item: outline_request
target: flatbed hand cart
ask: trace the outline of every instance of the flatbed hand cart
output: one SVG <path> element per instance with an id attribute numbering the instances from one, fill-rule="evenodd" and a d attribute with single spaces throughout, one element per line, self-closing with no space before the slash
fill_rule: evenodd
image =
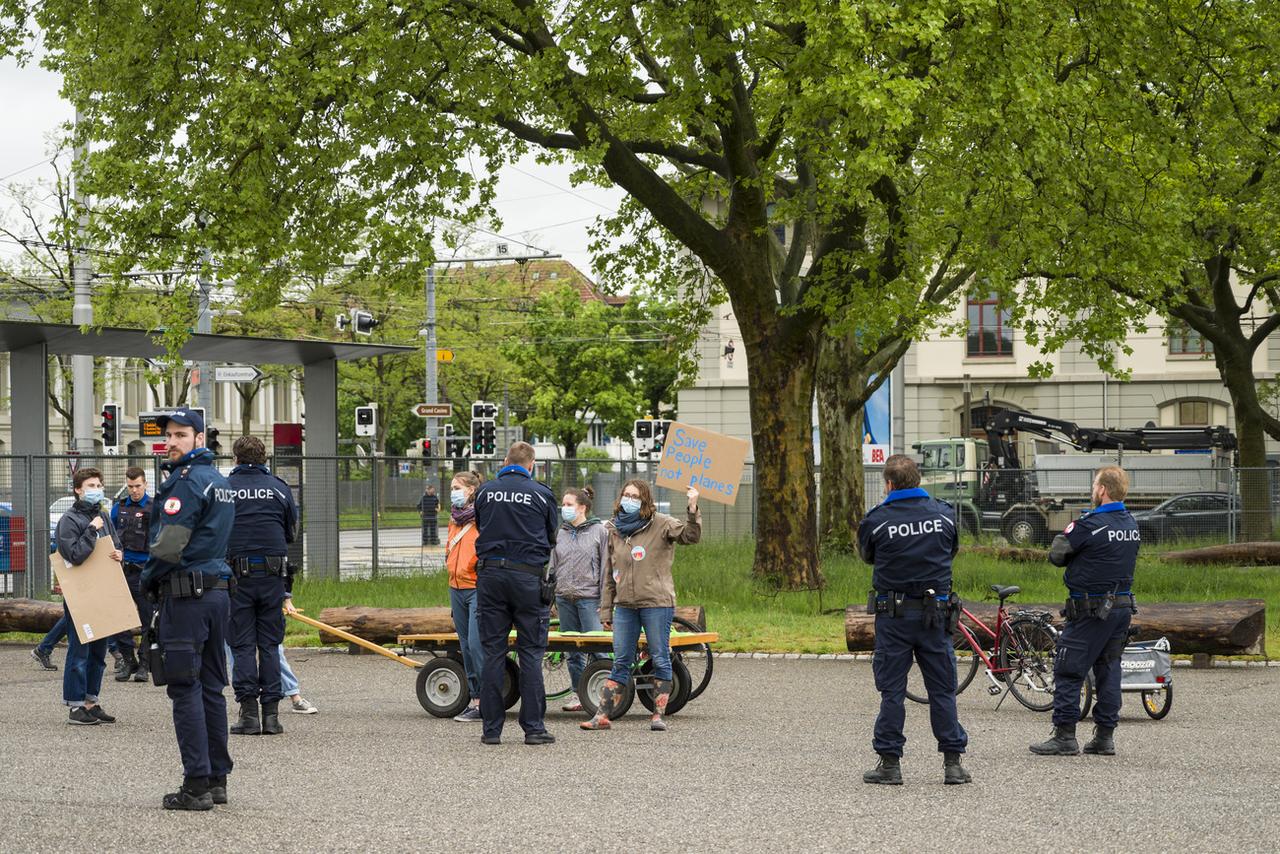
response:
<path id="1" fill-rule="evenodd" d="M 433 655 L 418 669 L 417 696 L 422 707 L 433 716 L 447 718 L 459 714 L 470 700 L 456 632 L 401 634 L 397 640 L 404 648 Z M 547 652 L 543 659 L 543 675 L 547 698 L 553 700 L 577 692 L 585 713 L 594 715 L 598 707 L 601 689 L 612 668 L 613 660 L 604 656 L 588 662 L 577 687 L 571 684 L 568 671 L 568 655 L 584 651 L 600 656 L 612 652 L 613 632 L 599 631 L 584 633 L 553 631 L 548 634 Z M 670 637 L 672 652 L 673 687 L 667 706 L 667 714 L 674 714 L 705 689 L 712 672 L 711 644 L 719 640 L 718 633 L 673 631 Z M 632 679 L 611 718 L 622 717 L 637 696 L 649 711 L 654 709 L 652 667 L 643 636 Z M 505 707 L 510 709 L 519 699 L 517 658 L 510 654 L 506 659 L 503 690 Z M 512 631 L 508 643 L 514 647 L 515 635 Z"/>
<path id="2" fill-rule="evenodd" d="M 1163 719 L 1171 710 L 1173 694 L 1172 663 L 1168 639 L 1161 636 L 1158 640 L 1131 642 L 1126 645 L 1121 660 L 1121 693 L 1140 693 L 1144 711 L 1155 720 Z M 1088 676 L 1083 693 L 1081 720 L 1087 715 L 1091 707 L 1096 686 L 1092 672 Z"/>

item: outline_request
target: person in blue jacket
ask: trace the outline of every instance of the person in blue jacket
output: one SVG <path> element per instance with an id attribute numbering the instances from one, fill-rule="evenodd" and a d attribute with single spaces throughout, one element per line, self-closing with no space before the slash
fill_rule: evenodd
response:
<path id="1" fill-rule="evenodd" d="M 876 689 L 881 693 L 881 704 L 874 731 L 873 748 L 879 756 L 877 767 L 862 776 L 865 783 L 898 785 L 902 784 L 900 761 L 905 743 L 904 729 L 907 677 L 914 660 L 918 663 L 928 692 L 931 725 L 940 752 L 944 753 L 944 784 L 964 784 L 972 779 L 960 762 L 969 738 L 958 720 L 955 697 L 956 685 L 951 616 L 958 604 L 951 595 L 952 561 L 959 548 L 955 508 L 919 489 L 920 475 L 915 460 L 897 453 L 886 460 L 883 472 L 886 494 L 884 501 L 865 516 L 858 530 L 858 548 L 863 560 L 873 565 L 874 594 L 868 606 L 875 614 L 875 649 L 873 668 Z"/>
<path id="2" fill-rule="evenodd" d="M 226 559 L 235 513 L 230 484 L 215 468 L 215 455 L 205 447 L 205 425 L 201 412 L 182 407 L 158 419 L 166 438 L 167 460 L 161 467 L 168 475 L 156 492 L 148 560 L 142 576 L 142 588 L 159 601 L 158 638 L 183 771 L 183 781 L 177 792 L 164 795 L 163 808 L 179 810 L 210 810 L 215 803 L 227 803 L 226 781 L 233 764 L 228 749 L 228 728 L 224 690 L 228 682 L 224 651 L 229 615 L 229 569 Z"/>
<path id="3" fill-rule="evenodd" d="M 123 549 L 123 571 L 139 617 L 139 625 L 145 628 L 151 625 L 153 610 L 141 588 L 141 574 L 147 561 L 152 499 L 147 493 L 147 475 L 141 467 L 131 466 L 126 471 L 126 495 L 111 506 L 111 520 L 118 533 Z M 135 643 L 131 632 L 124 632 L 111 639 L 121 656 L 115 676 L 117 682 L 132 681 L 142 683 L 149 681 L 149 666 L 146 655 L 138 656 L 135 651 Z"/>
<path id="4" fill-rule="evenodd" d="M 1082 749 L 1087 754 L 1114 755 L 1114 736 L 1121 705 L 1121 660 L 1135 606 L 1132 588 L 1140 542 L 1138 525 L 1123 503 L 1129 484 L 1127 473 L 1115 465 L 1098 470 L 1093 485 L 1094 508 L 1055 537 L 1049 552 L 1050 563 L 1065 568 L 1063 579 L 1069 593 L 1064 612 L 1067 622 L 1057 641 L 1054 670 L 1053 734 L 1047 741 L 1031 745 L 1031 752 L 1041 755 L 1078 755 L 1081 751 L 1075 733 L 1079 715 L 1079 699 L 1083 681 L 1092 669 L 1097 689 L 1097 701 L 1094 707 L 1095 735 Z"/>

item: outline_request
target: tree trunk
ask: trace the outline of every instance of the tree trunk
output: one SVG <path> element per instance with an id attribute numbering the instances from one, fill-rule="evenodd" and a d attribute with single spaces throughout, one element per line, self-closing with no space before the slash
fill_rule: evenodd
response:
<path id="1" fill-rule="evenodd" d="M 43 600 L 21 599 L 8 599 L 0 598 L 0 632 L 20 632 L 43 633 L 48 631 L 64 613 L 63 604 Z"/>
<path id="2" fill-rule="evenodd" d="M 1163 560 L 1184 564 L 1201 565 L 1262 566 L 1271 566 L 1280 565 L 1280 542 L 1268 541 L 1266 542 L 1248 542 L 1214 546 L 1161 554 Z"/>
<path id="3" fill-rule="evenodd" d="M 821 461 L 819 537 L 823 548 L 846 553 L 856 551 L 856 527 L 862 516 L 860 440 L 864 426 L 862 408 L 850 399 L 849 390 L 857 386 L 859 375 L 852 367 L 845 337 L 824 336 L 821 343 L 816 381 L 820 435 Z"/>
<path id="4" fill-rule="evenodd" d="M 561 442 L 564 448 L 565 458 L 567 460 L 576 458 L 578 443 L 572 436 L 561 436 Z"/>
<path id="5" fill-rule="evenodd" d="M 449 607 L 407 608 L 398 609 L 349 606 L 325 608 L 318 616 L 319 621 L 348 632 L 375 643 L 388 644 L 395 643 L 400 634 L 442 633 L 455 631 Z M 705 609 L 701 606 L 680 606 L 675 609 L 676 615 L 706 629 Z M 322 631 L 319 639 L 326 644 L 342 644 L 348 641 Z"/>
<path id="6" fill-rule="evenodd" d="M 756 546 L 752 574 L 765 585 L 780 590 L 815 590 L 825 586 L 819 564 L 812 422 L 820 324 L 797 315 L 781 319 L 771 304 L 758 311 L 755 305 L 736 306 L 748 360 L 748 384 L 756 482 L 760 510 L 756 519 Z"/>
<path id="7" fill-rule="evenodd" d="M 1145 603 L 1140 600 L 1132 625 L 1138 629 L 1137 640 L 1148 640 L 1166 636 L 1169 641 L 1174 654 L 1206 653 L 1212 655 L 1265 655 L 1265 600 L 1257 599 L 1188 603 Z M 846 646 L 851 651 L 870 651 L 874 649 L 874 617 L 866 614 L 864 603 L 846 608 Z M 988 626 L 994 626 L 996 607 L 995 603 L 973 602 L 964 606 Z M 1063 605 L 1028 605 L 1016 603 L 1017 608 L 1045 610 L 1055 615 L 1055 623 L 1062 624 L 1058 613 Z"/>
<path id="8" fill-rule="evenodd" d="M 1250 408 L 1257 405 L 1256 392 L 1252 388 L 1249 395 L 1237 394 L 1238 383 L 1247 382 L 1252 386 L 1254 380 L 1250 363 L 1240 367 L 1237 360 L 1225 361 L 1219 369 L 1232 397 L 1235 419 L 1239 466 L 1238 470 L 1241 511 L 1238 539 L 1253 542 L 1269 540 L 1273 538 L 1273 525 L 1271 512 L 1270 473 L 1266 466 L 1266 434 L 1262 422 Z"/>

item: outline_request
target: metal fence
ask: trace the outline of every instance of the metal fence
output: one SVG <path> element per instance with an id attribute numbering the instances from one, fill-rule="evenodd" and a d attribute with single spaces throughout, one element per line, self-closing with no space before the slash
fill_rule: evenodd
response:
<path id="1" fill-rule="evenodd" d="M 341 579 L 432 574 L 443 570 L 450 486 L 455 469 L 447 460 L 428 467 L 421 458 L 275 456 L 268 465 L 293 488 L 301 508 L 303 534 L 292 556 L 309 576 Z M 1127 504 L 1137 517 L 1145 545 L 1229 543 L 1245 538 L 1272 538 L 1280 515 L 1280 476 L 1275 469 L 1239 469 L 1165 457 L 1145 457 L 1140 463 L 1124 460 L 1132 481 Z M 147 472 L 150 492 L 161 482 L 160 458 L 151 456 L 0 456 L 0 596 L 46 596 L 51 586 L 48 559 L 52 530 L 71 502 L 71 478 L 76 466 L 91 466 L 103 471 L 108 497 L 123 493 L 126 467 L 137 464 Z M 1065 460 L 1021 472 L 952 469 L 925 471 L 923 485 L 932 493 L 954 503 L 968 532 L 1021 545 L 1041 545 L 1089 506 L 1093 468 L 1067 468 Z M 595 516 L 610 516 L 624 481 L 635 477 L 654 483 L 653 463 L 587 459 L 538 461 L 534 475 L 559 495 L 567 488 L 590 485 L 596 494 Z M 760 513 L 787 512 L 770 497 L 757 498 L 755 470 L 748 464 L 735 506 L 701 501 L 705 540 L 741 540 L 753 536 Z M 881 468 L 868 466 L 863 474 L 868 509 L 884 497 Z M 440 509 L 433 519 L 422 520 L 418 505 L 428 484 L 435 487 Z M 656 489 L 660 511 L 679 513 L 685 499 L 680 493 Z M 457 468 L 472 468 L 486 478 L 497 472 L 497 461 L 468 461 Z M 233 460 L 221 457 L 219 469 L 229 473 Z"/>

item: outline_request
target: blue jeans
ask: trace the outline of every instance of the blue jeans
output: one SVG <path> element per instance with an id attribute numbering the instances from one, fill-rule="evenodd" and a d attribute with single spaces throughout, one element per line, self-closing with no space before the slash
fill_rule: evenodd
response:
<path id="1" fill-rule="evenodd" d="M 653 665 L 655 679 L 672 680 L 672 671 L 670 653 L 670 632 L 674 611 L 674 607 L 654 607 L 634 608 L 615 606 L 613 616 L 614 663 L 609 679 L 625 686 L 631 679 L 631 668 L 636 659 L 637 648 L 640 632 L 643 627 L 648 647 L 649 655 Z"/>
<path id="2" fill-rule="evenodd" d="M 83 705 L 86 700 L 96 703 L 100 694 L 105 665 L 107 637 L 85 644 L 81 643 L 76 632 L 72 627 L 70 615 L 64 602 L 64 618 L 67 622 L 67 639 L 68 645 L 63 676 L 63 697 L 65 704 L 71 707 Z"/>
<path id="3" fill-rule="evenodd" d="M 279 657 L 282 688 L 282 692 L 285 697 L 291 697 L 299 694 L 299 682 L 296 676 L 291 669 L 286 658 L 284 644 L 279 644 Z"/>
<path id="4" fill-rule="evenodd" d="M 45 655 L 50 655 L 57 643 L 67 635 L 69 622 L 64 608 L 64 614 L 60 616 L 53 626 L 36 647 Z"/>
<path id="5" fill-rule="evenodd" d="M 452 617 L 458 636 L 471 700 L 475 702 L 479 699 L 484 660 L 478 625 L 478 609 L 477 592 L 475 588 L 463 589 L 450 587 L 449 592 Z"/>
<path id="6" fill-rule="evenodd" d="M 572 599 L 556 596 L 556 605 L 560 623 L 560 630 L 567 632 L 583 632 L 598 631 L 602 629 L 598 614 L 599 598 Z M 568 667 L 575 692 L 587 664 L 588 653 L 576 652 L 569 655 Z M 602 653 L 592 653 L 591 658 L 596 659 L 605 657 Z"/>

